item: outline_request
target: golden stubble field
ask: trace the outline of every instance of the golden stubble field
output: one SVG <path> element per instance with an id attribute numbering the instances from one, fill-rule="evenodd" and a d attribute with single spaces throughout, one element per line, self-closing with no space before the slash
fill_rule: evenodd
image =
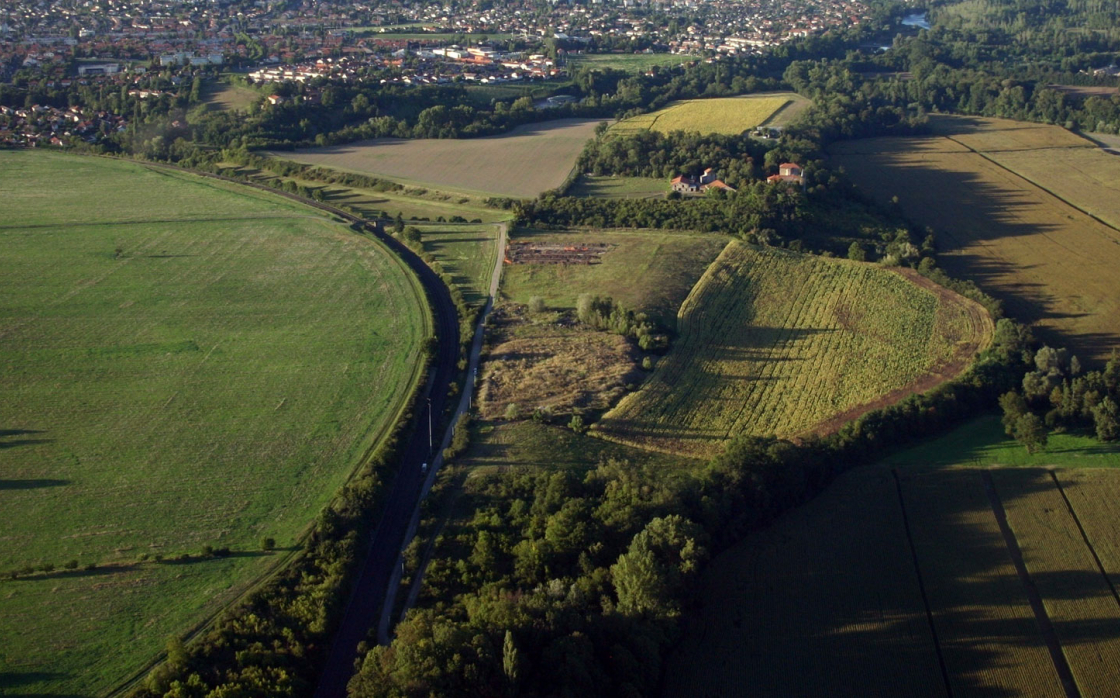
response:
<path id="1" fill-rule="evenodd" d="M 1003 300 L 1010 316 L 1035 324 L 1044 340 L 1071 347 L 1082 359 L 1101 362 L 1120 341 L 1120 231 L 1120 159 L 1095 147 L 1092 143 L 1057 127 L 992 119 L 941 116 L 934 120 L 934 136 L 868 139 L 839 144 L 831 151 L 836 160 L 869 196 L 888 203 L 894 196 L 905 215 L 936 232 L 943 266 L 954 275 L 975 280 L 984 290 Z"/>
<path id="2" fill-rule="evenodd" d="M 600 120 L 566 119 L 519 127 L 501 136 L 467 139 L 378 139 L 343 145 L 273 153 L 274 156 L 299 162 L 389 178 L 403 183 L 492 195 L 518 197 L 534 197 L 546 190 L 558 187 L 569 174 L 586 142 L 594 136 L 594 129 Z"/>
<path id="3" fill-rule="evenodd" d="M 651 130 L 666 134 L 676 130 L 695 131 L 705 135 L 715 133 L 734 136 L 763 124 L 781 126 L 793 120 L 809 105 L 809 101 L 795 93 L 767 93 L 737 97 L 686 100 L 673 103 L 663 109 L 624 120 L 611 128 L 613 133 L 630 133 Z"/>
<path id="4" fill-rule="evenodd" d="M 640 390 L 624 398 L 598 425 L 596 434 L 627 444 L 680 455 L 708 457 L 717 453 L 727 439 L 744 434 L 786 437 L 829 432 L 869 410 L 925 390 L 962 372 L 976 352 L 987 344 L 993 327 L 989 315 L 978 305 L 949 292 L 908 271 L 896 273 L 870 264 L 831 259 L 766 248 L 757 249 L 733 240 L 710 267 L 682 305 L 678 315 L 679 338 Z"/>

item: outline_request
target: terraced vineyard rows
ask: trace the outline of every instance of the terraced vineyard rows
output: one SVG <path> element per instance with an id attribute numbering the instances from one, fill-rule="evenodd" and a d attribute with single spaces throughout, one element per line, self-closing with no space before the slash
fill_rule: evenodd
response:
<path id="1" fill-rule="evenodd" d="M 955 295 L 922 287 L 895 273 L 871 265 L 803 255 L 780 250 L 758 249 L 733 241 L 708 270 L 678 312 L 679 339 L 641 390 L 625 398 L 598 426 L 600 435 L 643 448 L 700 457 L 714 454 L 725 440 L 741 433 L 789 437 L 831 427 L 830 420 L 838 415 L 850 418 L 884 400 L 896 399 L 911 390 L 924 389 L 932 374 L 938 380 L 961 370 L 969 358 L 989 340 L 991 321 L 980 307 Z"/>

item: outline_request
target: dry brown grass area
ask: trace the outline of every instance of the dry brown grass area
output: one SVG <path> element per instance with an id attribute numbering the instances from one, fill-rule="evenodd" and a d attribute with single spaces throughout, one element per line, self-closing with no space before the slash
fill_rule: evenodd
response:
<path id="1" fill-rule="evenodd" d="M 516 404 L 520 415 L 524 416 L 541 407 L 557 417 L 575 411 L 594 411 L 606 409 L 638 382 L 637 353 L 630 342 L 621 336 L 587 329 L 552 312 L 536 322 L 525 317 L 516 306 L 506 306 L 495 311 L 491 327 L 491 345 L 485 356 L 479 399 L 479 410 L 484 420 L 504 417 L 509 404 Z"/>
<path id="2" fill-rule="evenodd" d="M 984 290 L 1003 300 L 1011 317 L 1034 324 L 1044 340 L 1069 346 L 1083 359 L 1101 362 L 1120 341 L 1120 297 L 1116 282 L 1120 261 L 1120 232 L 1109 223 L 1120 220 L 1120 159 L 1100 154 L 1088 141 L 1057 127 L 989 119 L 941 117 L 934 121 L 936 136 L 909 138 L 879 138 L 844 143 L 834 148 L 833 155 L 868 195 L 886 202 L 896 195 L 903 212 L 911 219 L 936 231 L 943 265 L 954 275 L 975 280 Z M 1082 172 L 1079 163 L 1095 162 L 1091 173 Z"/>

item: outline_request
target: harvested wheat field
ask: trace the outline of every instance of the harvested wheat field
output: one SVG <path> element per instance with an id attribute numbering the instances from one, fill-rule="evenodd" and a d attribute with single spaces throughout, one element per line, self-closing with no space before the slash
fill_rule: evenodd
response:
<path id="1" fill-rule="evenodd" d="M 534 197 L 546 190 L 558 187 L 569 174 L 585 144 L 592 137 L 599 120 L 565 119 L 519 127 L 501 136 L 467 139 L 377 139 L 344 145 L 300 150 L 292 153 L 280 152 L 271 155 L 294 161 L 384 177 L 405 183 L 481 194 L 516 197 Z"/>
<path id="2" fill-rule="evenodd" d="M 1101 363 L 1120 339 L 1120 294 L 1115 286 L 1120 259 L 1120 160 L 1061 128 L 994 119 L 940 117 L 934 121 L 935 136 L 869 139 L 838 144 L 831 153 L 869 195 L 885 202 L 896 196 L 905 215 L 936 232 L 945 269 L 957 276 L 973 279 L 986 291 L 1003 301 L 1011 317 L 1035 324 L 1043 340 L 1071 347 L 1083 359 Z"/>
<path id="3" fill-rule="evenodd" d="M 795 93 L 768 93 L 741 97 L 688 100 L 674 103 L 660 110 L 623 120 L 611 128 L 614 133 L 628 133 L 650 130 L 666 133 L 674 131 L 695 131 L 705 135 L 714 133 L 730 135 L 736 135 L 765 123 L 775 126 L 784 125 L 798 116 L 809 104 L 808 100 Z"/>
<path id="4" fill-rule="evenodd" d="M 892 271 L 869 264 L 830 259 L 731 242 L 682 304 L 678 316 L 679 338 L 641 390 L 623 399 L 598 425 L 597 434 L 628 444 L 676 454 L 706 458 L 718 452 L 726 440 L 740 434 L 790 436 L 831 432 L 862 413 L 932 387 L 963 372 L 975 353 L 987 345 L 992 331 L 992 320 L 980 306 L 946 290 L 908 270 Z"/>

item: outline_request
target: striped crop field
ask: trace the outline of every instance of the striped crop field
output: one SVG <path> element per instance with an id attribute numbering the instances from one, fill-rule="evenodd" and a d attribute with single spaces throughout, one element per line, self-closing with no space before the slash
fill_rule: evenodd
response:
<path id="1" fill-rule="evenodd" d="M 1041 469 L 1000 469 L 991 473 L 1034 584 L 1037 588 L 1083 698 L 1105 698 L 1116 694 L 1117 671 L 1120 663 L 1120 604 L 1087 545 L 1074 512 L 1067 504 L 1049 471 Z M 1109 541 L 1115 537 L 1114 533 L 1104 539 Z"/>
<path id="2" fill-rule="evenodd" d="M 635 446 L 700 458 L 717 453 L 726 440 L 740 434 L 790 436 L 831 431 L 872 408 L 929 388 L 963 371 L 977 351 L 987 345 L 993 328 L 990 318 L 978 305 L 940 288 L 914 273 L 898 273 L 869 264 L 829 259 L 731 242 L 690 293 L 678 312 L 678 339 L 641 389 L 623 399 L 596 427 L 599 435 Z"/>
<path id="3" fill-rule="evenodd" d="M 830 153 L 868 195 L 885 203 L 896 197 L 902 212 L 917 223 L 932 228 L 938 239 L 940 263 L 953 275 L 974 280 L 982 289 L 1003 301 L 1010 315 L 1021 322 L 1034 323 L 1039 336 L 1050 343 L 1068 347 L 1085 362 L 1102 364 L 1120 340 L 1120 296 L 1116 292 L 1116 270 L 1120 265 L 1120 158 L 1102 151 L 1094 143 L 1057 126 L 1022 123 L 1008 120 L 940 115 L 932 120 L 933 136 L 864 139 L 835 145 Z"/>
<path id="4" fill-rule="evenodd" d="M 772 527 L 747 537 L 713 562 L 697 597 L 703 609 L 671 656 L 665 672 L 665 697 L 698 698 L 738 695 L 748 686 L 752 696 L 890 696 L 917 698 L 944 696 L 944 686 L 907 542 L 895 481 L 887 469 L 866 468 L 843 475 L 813 502 L 788 514 Z"/>
<path id="5" fill-rule="evenodd" d="M 360 236 L 315 210 L 247 187 L 121 161 L 29 151 L 0 153 L 1 242 L 5 271 L 0 276 L 0 510 L 5 518 L 0 543 L 0 638 L 0 693 L 15 684 L 22 695 L 101 696 L 156 657 L 170 636 L 182 636 L 285 561 L 309 526 L 394 422 L 418 380 L 418 365 L 431 325 L 419 285 L 399 260 L 379 243 Z M 201 556 L 205 546 L 232 550 L 226 557 Z M 262 552 L 261 538 L 274 538 L 279 552 Z"/>
<path id="6" fill-rule="evenodd" d="M 810 102 L 796 93 L 768 93 L 736 97 L 688 100 L 673 103 L 661 110 L 632 117 L 619 122 L 611 128 L 611 133 L 629 133 L 652 130 L 664 133 L 675 131 L 695 131 L 705 135 L 714 133 L 729 135 L 737 135 L 763 124 L 774 125 L 784 125 L 802 111 Z"/>
<path id="7" fill-rule="evenodd" d="M 901 488 L 928 601 L 954 696 L 1004 695 L 1061 698 L 1064 694 L 1026 594 L 995 518 L 979 472 L 963 470 L 901 475 Z"/>

